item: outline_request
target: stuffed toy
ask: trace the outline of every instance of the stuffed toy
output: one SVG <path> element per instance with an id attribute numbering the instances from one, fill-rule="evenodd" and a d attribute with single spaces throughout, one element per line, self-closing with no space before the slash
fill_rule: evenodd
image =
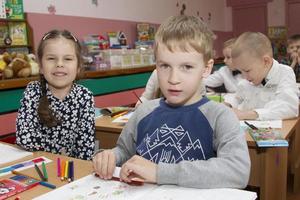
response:
<path id="1" fill-rule="evenodd" d="M 39 71 L 38 65 L 34 60 L 34 55 L 30 57 L 24 54 L 20 53 L 13 53 L 9 54 L 7 52 L 3 54 L 2 59 L 6 64 L 7 65 L 3 71 L 4 77 L 7 78 L 25 78 L 34 75 L 38 75 L 38 71 Z M 0 64 L 1 66 L 1 62 L 0 60 Z"/>

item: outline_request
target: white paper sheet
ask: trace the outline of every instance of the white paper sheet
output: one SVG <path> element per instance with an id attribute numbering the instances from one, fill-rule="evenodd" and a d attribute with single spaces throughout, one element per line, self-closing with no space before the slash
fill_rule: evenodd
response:
<path id="1" fill-rule="evenodd" d="M 158 187 L 149 194 L 144 197 L 143 196 L 143 200 L 180 200 L 184 199 L 207 200 L 255 200 L 257 197 L 256 193 L 248 191 L 242 190 L 225 188 L 217 189 L 201 189 L 187 188 L 170 185 L 164 185 Z"/>
<path id="2" fill-rule="evenodd" d="M 274 120 L 264 121 L 250 120 L 246 120 L 248 123 L 253 125 L 258 128 L 282 128 L 282 120 Z M 248 127 L 244 122 L 245 120 L 241 121 L 240 122 L 240 126 L 244 127 Z"/>
<path id="3" fill-rule="evenodd" d="M 135 112 L 130 112 L 126 113 L 126 114 L 119 117 L 118 117 L 111 122 L 113 123 L 127 123 L 130 118 L 133 114 Z"/>
<path id="4" fill-rule="evenodd" d="M 145 184 L 142 186 L 131 186 L 123 182 L 108 180 L 103 180 L 92 175 L 89 175 L 85 177 L 36 198 L 33 200 L 50 200 L 57 199 L 80 200 L 97 200 L 101 199 L 110 200 L 123 200 L 127 199 L 134 200 L 180 200 L 184 199 L 207 200 L 255 200 L 257 196 L 255 192 L 251 192 L 237 189 L 202 189 L 186 188 L 168 185 L 160 186 L 152 184 Z M 119 169 L 118 167 L 113 175 L 117 177 L 119 173 Z"/>
<path id="5" fill-rule="evenodd" d="M 23 150 L 17 148 L 1 143 L 0 144 L 0 165 L 17 160 L 27 156 L 33 155 L 33 153 Z"/>

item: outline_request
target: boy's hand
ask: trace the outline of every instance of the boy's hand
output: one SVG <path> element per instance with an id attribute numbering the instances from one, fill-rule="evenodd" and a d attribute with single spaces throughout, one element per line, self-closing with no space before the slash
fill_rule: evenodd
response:
<path id="1" fill-rule="evenodd" d="M 100 178 L 105 179 L 111 179 L 116 166 L 116 160 L 114 152 L 111 150 L 105 150 L 97 154 L 96 155 L 93 159 L 93 166 L 95 171 L 99 176 Z"/>
<path id="2" fill-rule="evenodd" d="M 243 120 L 245 119 L 252 120 L 250 119 L 254 120 L 258 118 L 258 114 L 254 111 L 242 111 L 238 109 L 234 108 L 232 108 L 234 112 L 237 116 L 239 120 Z"/>
<path id="3" fill-rule="evenodd" d="M 156 178 L 157 164 L 154 163 L 140 156 L 135 155 L 125 163 L 123 165 L 120 172 L 120 178 L 125 182 L 131 183 L 131 180 L 137 179 L 141 179 L 145 181 L 146 182 L 153 183 L 157 183 Z"/>

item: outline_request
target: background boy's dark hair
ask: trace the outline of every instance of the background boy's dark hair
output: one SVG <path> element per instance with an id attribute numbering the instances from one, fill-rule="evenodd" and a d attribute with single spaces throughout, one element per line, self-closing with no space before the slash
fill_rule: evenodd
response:
<path id="1" fill-rule="evenodd" d="M 81 70 L 80 70 L 82 65 L 81 48 L 77 38 L 72 35 L 73 34 L 66 30 L 52 30 L 45 34 L 40 42 L 37 53 L 40 66 L 42 63 L 42 59 L 44 54 L 44 49 L 46 45 L 48 40 L 60 38 L 64 38 L 73 41 L 74 43 L 75 50 L 77 59 L 79 72 L 77 76 L 78 79 Z M 44 76 L 40 73 L 41 93 L 41 97 L 39 101 L 38 113 L 40 120 L 41 123 L 49 127 L 52 127 L 57 125 L 61 122 L 60 121 L 55 115 L 55 114 L 49 106 L 49 102 L 46 94 L 47 90 L 46 85 L 47 81 Z"/>
<path id="2" fill-rule="evenodd" d="M 293 42 L 300 40 L 300 34 L 293 34 L 295 35 L 291 35 L 288 39 L 287 41 L 289 45 L 292 41 Z"/>

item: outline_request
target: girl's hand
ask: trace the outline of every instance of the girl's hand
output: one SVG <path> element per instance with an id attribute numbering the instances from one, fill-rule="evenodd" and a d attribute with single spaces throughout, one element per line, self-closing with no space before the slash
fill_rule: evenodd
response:
<path id="1" fill-rule="evenodd" d="M 93 166 L 95 171 L 99 176 L 100 178 L 105 179 L 111 179 L 116 166 L 116 160 L 114 152 L 111 150 L 105 150 L 95 155 L 93 159 Z"/>
<path id="2" fill-rule="evenodd" d="M 139 180 L 141 179 L 146 182 L 151 183 L 155 183 L 157 182 L 156 178 L 157 164 L 154 163 L 140 156 L 135 155 L 125 163 L 123 165 L 120 172 L 120 177 L 122 181 L 130 183 L 133 180 Z"/>

